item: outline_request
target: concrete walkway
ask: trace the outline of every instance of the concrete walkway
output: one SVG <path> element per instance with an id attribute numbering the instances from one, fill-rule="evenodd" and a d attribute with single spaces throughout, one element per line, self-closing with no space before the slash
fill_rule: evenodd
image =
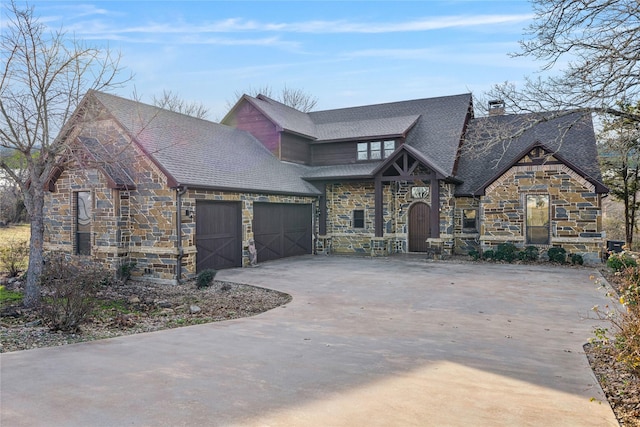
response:
<path id="1" fill-rule="evenodd" d="M 609 302 L 589 277 L 591 270 L 540 266 L 493 265 L 428 262 L 416 257 L 395 257 L 383 259 L 307 256 L 268 263 L 252 269 L 234 269 L 220 272 L 218 278 L 277 289 L 293 294 L 292 303 L 255 317 L 68 346 L 10 353 L 0 356 L 1 426 L 471 426 L 614 426 L 618 425 L 589 367 L 582 348 L 598 322 L 587 318 L 592 306 Z"/>

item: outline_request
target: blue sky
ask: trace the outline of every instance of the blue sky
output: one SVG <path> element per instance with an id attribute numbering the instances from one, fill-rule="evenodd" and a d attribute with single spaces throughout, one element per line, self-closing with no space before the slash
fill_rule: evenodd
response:
<path id="1" fill-rule="evenodd" d="M 235 92 L 267 85 L 277 92 L 284 86 L 305 91 L 319 98 L 317 110 L 471 92 L 480 95 L 494 84 L 509 81 L 517 82 L 534 73 L 541 64 L 525 58 L 512 58 L 507 54 L 518 50 L 518 43 L 532 17 L 532 6 L 525 0 L 497 1 L 313 1 L 50 1 L 29 2 L 43 21 L 54 28 L 62 27 L 94 45 L 106 47 L 122 52 L 122 65 L 134 75 L 134 80 L 116 93 L 129 98 L 135 92 L 147 102 L 164 90 L 171 90 L 187 101 L 197 101 L 209 108 L 211 120 L 221 119 L 227 111 L 227 104 L 235 98 Z"/>

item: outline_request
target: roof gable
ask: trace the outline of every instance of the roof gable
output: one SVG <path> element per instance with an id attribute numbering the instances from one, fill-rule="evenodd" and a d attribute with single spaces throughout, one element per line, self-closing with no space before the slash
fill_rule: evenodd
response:
<path id="1" fill-rule="evenodd" d="M 318 190 L 307 182 L 301 179 L 302 172 L 293 165 L 279 161 L 258 141 L 249 133 L 223 125 L 173 112 L 138 102 L 99 92 L 94 92 L 94 96 L 117 121 L 149 158 L 161 168 L 170 179 L 170 187 L 183 186 L 240 191 L 250 191 L 285 194 L 317 194 Z"/>
<path id="2" fill-rule="evenodd" d="M 464 182 L 455 189 L 457 195 L 481 195 L 486 187 L 511 168 L 519 164 L 537 164 L 555 162 L 561 162 L 596 186 L 598 192 L 608 192 L 601 179 L 595 136 L 590 115 L 568 112 L 563 114 L 553 113 L 541 114 L 493 116 L 471 120 L 467 134 L 467 139 L 460 153 L 458 173 L 457 177 Z M 537 148 L 543 150 L 536 153 L 531 152 Z"/>

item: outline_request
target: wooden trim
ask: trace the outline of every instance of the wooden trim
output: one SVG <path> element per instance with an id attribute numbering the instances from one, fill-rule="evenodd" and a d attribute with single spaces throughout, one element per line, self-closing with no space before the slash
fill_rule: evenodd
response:
<path id="1" fill-rule="evenodd" d="M 376 176 L 375 181 L 375 237 L 383 237 L 383 184 L 380 176 Z"/>

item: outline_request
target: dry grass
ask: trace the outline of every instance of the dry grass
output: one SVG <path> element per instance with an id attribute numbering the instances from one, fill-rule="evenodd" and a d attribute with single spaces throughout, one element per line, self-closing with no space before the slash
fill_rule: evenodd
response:
<path id="1" fill-rule="evenodd" d="M 4 227 L 0 227 L 0 247 L 6 242 L 19 240 L 24 240 L 28 241 L 30 237 L 30 228 L 29 224 L 23 224 L 19 225 L 9 225 Z"/>

